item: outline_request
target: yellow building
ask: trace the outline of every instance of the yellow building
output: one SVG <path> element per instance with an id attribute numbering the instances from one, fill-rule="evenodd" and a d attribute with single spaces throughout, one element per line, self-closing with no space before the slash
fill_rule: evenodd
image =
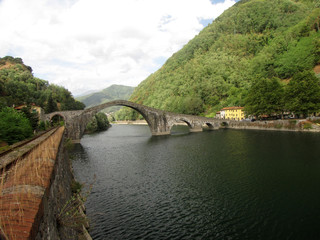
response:
<path id="1" fill-rule="evenodd" d="M 44 118 L 44 114 L 45 114 L 43 109 L 41 107 L 37 106 L 34 104 L 32 104 L 30 110 L 30 112 L 34 113 L 38 113 L 39 119 L 43 119 Z M 22 110 L 20 109 L 24 108 L 28 106 L 25 104 L 23 105 L 19 105 L 21 106 L 14 107 L 14 109 L 18 110 Z"/>
<path id="2" fill-rule="evenodd" d="M 239 121 L 245 118 L 245 115 L 243 109 L 245 108 L 241 107 L 225 107 L 227 108 L 223 108 L 220 112 L 224 111 L 222 112 L 224 113 L 220 115 L 222 116 L 223 114 L 223 119 L 235 120 Z"/>

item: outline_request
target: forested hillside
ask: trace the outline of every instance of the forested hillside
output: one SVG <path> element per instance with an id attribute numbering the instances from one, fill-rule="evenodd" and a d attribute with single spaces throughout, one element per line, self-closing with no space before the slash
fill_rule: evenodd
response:
<path id="1" fill-rule="evenodd" d="M 120 99 L 123 100 L 128 100 L 134 90 L 134 87 L 119 85 L 111 85 L 110 87 L 106 88 L 99 92 L 91 93 L 91 94 L 75 98 L 79 101 L 83 102 L 86 106 L 86 108 L 92 107 L 107 102 Z M 119 109 L 119 107 L 113 107 L 107 109 L 107 112 L 111 112 Z"/>
<path id="2" fill-rule="evenodd" d="M 63 87 L 48 83 L 47 81 L 34 77 L 32 73 L 32 68 L 24 64 L 21 58 L 15 58 L 9 56 L 0 58 L 0 109 L 7 106 L 10 107 L 25 104 L 29 105 L 34 103 L 35 105 L 43 107 L 46 113 L 47 113 L 59 110 L 77 110 L 84 109 L 85 105 L 80 102 L 75 100 L 70 92 Z"/>
<path id="3" fill-rule="evenodd" d="M 287 85 L 294 75 L 302 73 L 311 78 L 308 74 L 319 64 L 320 56 L 320 2 L 316 0 L 242 0 L 226 11 L 210 25 L 205 28 L 193 39 L 179 51 L 172 56 L 158 71 L 151 75 L 136 88 L 130 100 L 145 105 L 169 111 L 191 114 L 198 114 L 208 116 L 214 116 L 215 112 L 223 107 L 232 106 L 244 106 L 250 103 L 248 99 L 248 92 L 252 92 L 251 87 L 253 83 L 263 79 L 267 81 L 274 79 L 282 86 Z M 127 108 L 125 111 L 135 118 L 135 113 Z"/>

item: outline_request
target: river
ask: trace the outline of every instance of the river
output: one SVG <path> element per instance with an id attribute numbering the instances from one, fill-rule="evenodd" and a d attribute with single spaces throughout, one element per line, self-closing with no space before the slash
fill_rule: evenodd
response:
<path id="1" fill-rule="evenodd" d="M 95 239 L 227 239 L 320 239 L 320 149 L 319 151 L 320 135 L 316 133 L 307 133 L 224 129 L 220 130 L 186 134 L 177 127 L 173 135 L 152 137 L 148 126 L 126 125 L 114 125 L 108 131 L 83 137 L 80 144 L 76 144 L 72 153 L 74 173 L 78 181 L 89 184 L 95 182 L 86 203 L 87 215 L 91 221 L 90 235 Z"/>

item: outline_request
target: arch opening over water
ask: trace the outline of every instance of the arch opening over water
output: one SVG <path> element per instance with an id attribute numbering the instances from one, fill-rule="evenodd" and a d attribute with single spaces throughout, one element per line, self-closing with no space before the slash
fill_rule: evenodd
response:
<path id="1" fill-rule="evenodd" d="M 141 112 L 137 109 L 132 107 L 121 105 L 121 107 L 122 107 L 134 110 L 134 113 L 138 115 L 134 116 L 129 116 L 128 114 L 128 118 L 127 118 L 123 120 L 119 120 L 115 118 L 118 117 L 114 114 L 117 112 L 107 113 L 108 117 L 113 119 L 114 121 L 119 123 L 122 124 L 121 122 L 128 122 L 128 124 L 135 121 L 138 123 L 136 124 L 142 125 L 146 124 L 146 125 L 150 126 L 150 124 L 148 121 L 146 116 Z M 109 109 L 107 108 L 111 108 L 114 106 L 110 106 L 100 110 L 99 112 L 106 112 L 103 110 Z M 140 117 L 141 114 L 142 120 Z M 137 119 L 134 118 L 137 117 Z M 130 118 L 133 117 L 132 119 Z M 139 122 L 140 121 L 142 122 Z"/>
<path id="2" fill-rule="evenodd" d="M 142 105 L 127 101 L 123 100 L 117 100 L 119 101 L 114 101 L 99 105 L 99 106 L 94 107 L 84 110 L 86 111 L 90 111 L 95 114 L 96 113 L 100 111 L 109 107 L 116 106 L 122 106 L 130 108 L 134 110 L 140 114 L 147 123 L 150 129 L 151 133 L 153 133 L 154 132 L 156 123 L 155 124 L 154 117 L 152 116 L 150 116 L 150 110 L 154 110 L 152 111 L 156 110 Z"/>
<path id="3" fill-rule="evenodd" d="M 190 133 L 190 126 L 185 122 L 180 122 L 182 123 L 177 123 L 172 126 L 170 130 L 170 134 L 175 135 L 186 134 Z"/>
<path id="4" fill-rule="evenodd" d="M 206 128 L 209 130 L 214 130 L 214 126 L 210 123 L 206 122 L 204 126 Z"/>
<path id="5" fill-rule="evenodd" d="M 187 120 L 183 118 L 182 118 L 178 120 L 181 121 L 181 122 L 186 124 L 189 128 L 190 130 L 192 127 L 191 123 Z"/>

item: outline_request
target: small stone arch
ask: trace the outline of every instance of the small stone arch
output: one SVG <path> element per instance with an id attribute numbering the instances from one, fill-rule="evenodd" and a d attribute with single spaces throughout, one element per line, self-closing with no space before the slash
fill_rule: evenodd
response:
<path id="1" fill-rule="evenodd" d="M 53 119 L 58 116 L 58 117 L 63 119 L 64 125 L 66 122 L 66 118 L 63 114 L 59 113 L 56 113 L 52 114 L 49 118 L 49 122 L 52 124 Z"/>
<path id="2" fill-rule="evenodd" d="M 51 115 L 50 114 L 49 121 L 51 121 L 55 116 L 59 116 L 62 117 L 65 121 L 66 119 L 66 117 L 62 114 L 58 112 L 56 113 L 55 113 Z"/>
<path id="3" fill-rule="evenodd" d="M 226 127 L 230 124 L 226 121 L 222 121 L 221 123 L 221 127 Z"/>
<path id="4" fill-rule="evenodd" d="M 192 129 L 193 128 L 190 122 L 185 119 L 182 118 L 178 120 L 185 123 L 188 125 L 189 129 Z"/>
<path id="5" fill-rule="evenodd" d="M 208 128 L 210 130 L 214 130 L 214 125 L 208 122 L 205 123 L 205 124 Z"/>
<path id="6" fill-rule="evenodd" d="M 184 119 L 173 119 L 175 120 L 171 122 L 170 127 L 170 134 L 175 134 L 173 135 L 179 134 L 183 134 L 190 133 L 192 128 L 191 124 L 187 121 Z"/>

